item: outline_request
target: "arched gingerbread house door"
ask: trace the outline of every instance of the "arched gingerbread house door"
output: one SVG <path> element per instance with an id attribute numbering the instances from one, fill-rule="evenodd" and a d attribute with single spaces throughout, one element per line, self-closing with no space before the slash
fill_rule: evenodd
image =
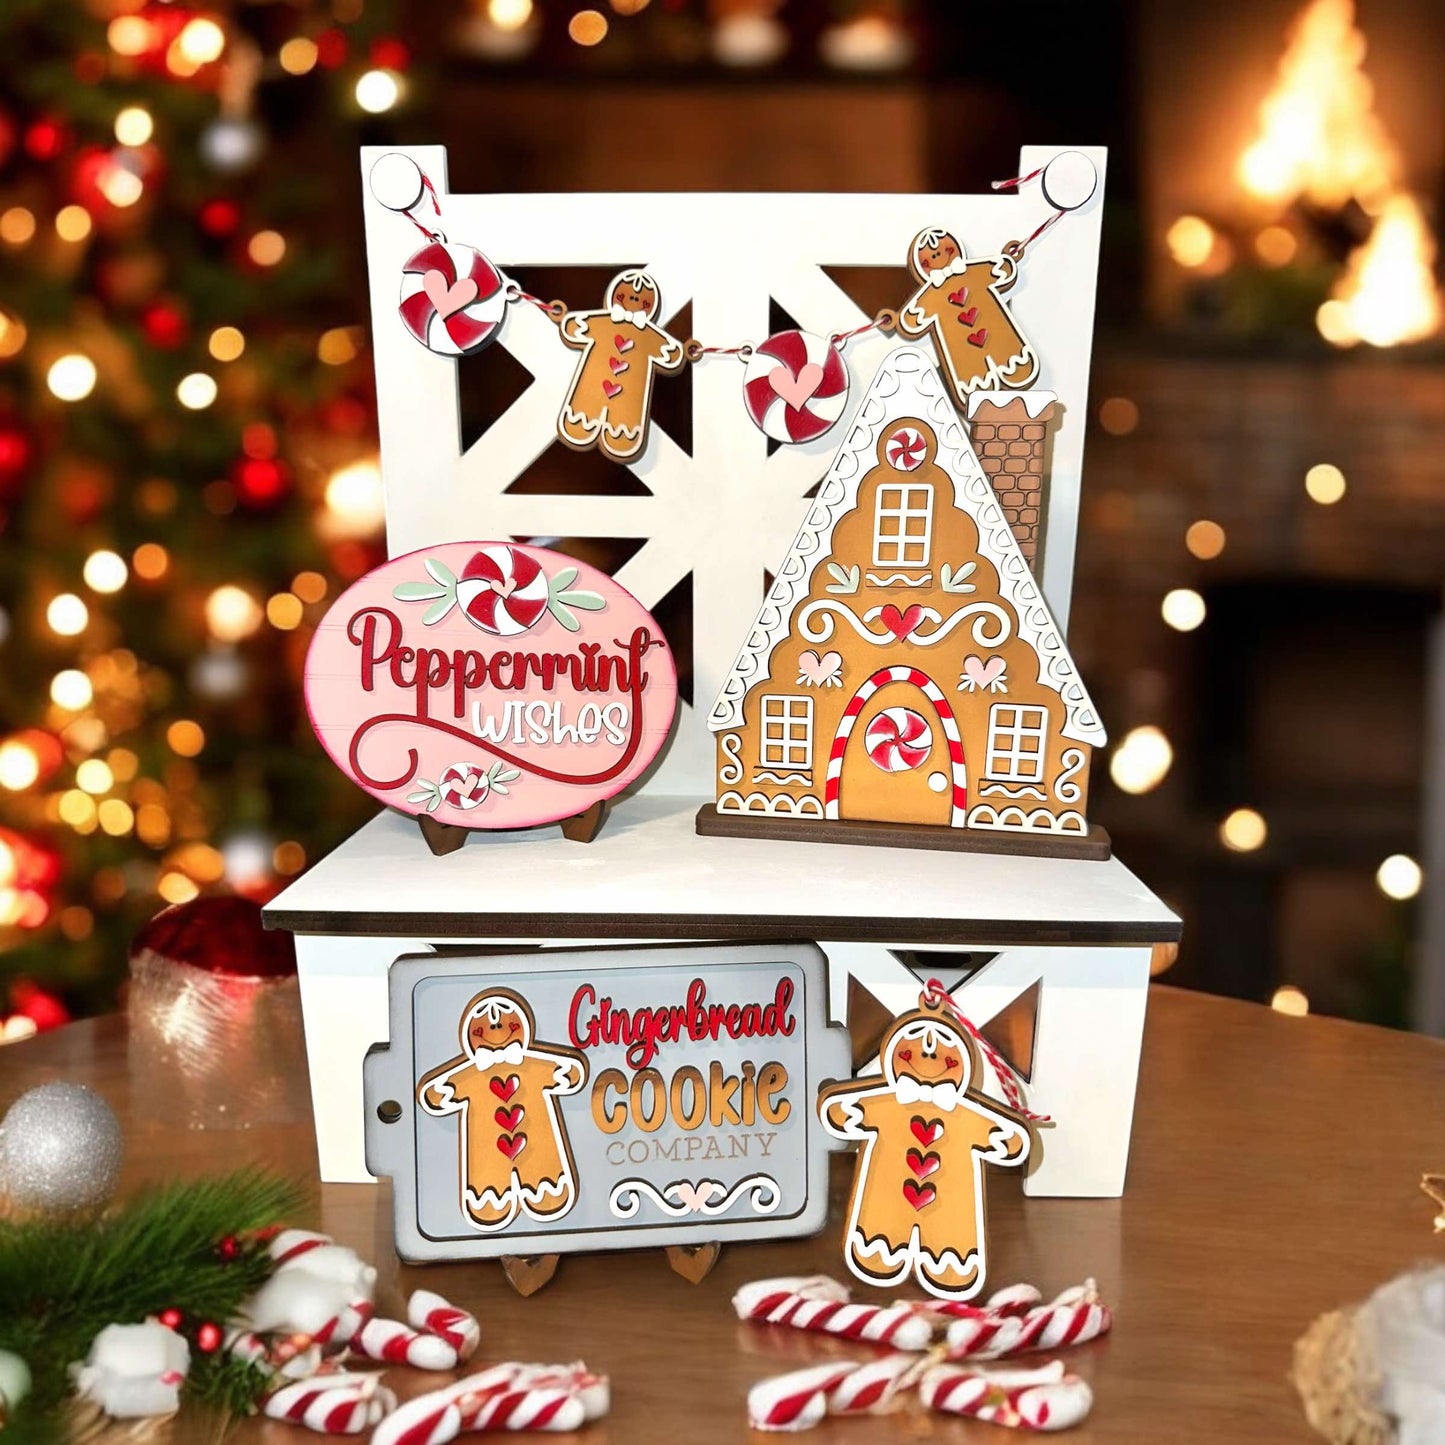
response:
<path id="1" fill-rule="evenodd" d="M 828 818 L 897 822 L 939 826 L 964 826 L 967 804 L 965 759 L 956 719 L 945 695 L 927 674 L 906 665 L 881 669 L 870 676 L 852 697 L 841 720 L 830 751 L 825 788 L 825 813 Z"/>

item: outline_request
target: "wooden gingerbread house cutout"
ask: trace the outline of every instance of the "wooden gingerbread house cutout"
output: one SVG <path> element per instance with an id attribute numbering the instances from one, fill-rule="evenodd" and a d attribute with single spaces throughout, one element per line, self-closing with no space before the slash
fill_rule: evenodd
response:
<path id="1" fill-rule="evenodd" d="M 1108 836 L 1086 822 L 1090 755 L 1106 739 L 1100 720 L 1007 518 L 929 353 L 905 346 L 886 357 L 826 476 L 708 718 L 717 739 L 718 804 L 699 813 L 700 832 L 1107 858 Z"/>

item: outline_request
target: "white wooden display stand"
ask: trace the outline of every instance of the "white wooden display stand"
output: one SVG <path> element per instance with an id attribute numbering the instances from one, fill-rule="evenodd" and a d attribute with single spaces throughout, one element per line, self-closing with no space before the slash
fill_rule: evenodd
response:
<path id="1" fill-rule="evenodd" d="M 615 576 L 646 606 L 654 606 L 687 574 L 693 576 L 695 708 L 683 706 L 672 748 L 638 795 L 621 799 L 596 842 L 569 844 L 555 826 L 517 835 L 477 835 L 445 859 L 432 856 L 411 819 L 388 813 L 376 818 L 266 907 L 267 922 L 295 931 L 322 1179 L 364 1181 L 361 1057 L 388 1034 L 387 971 L 398 955 L 460 944 L 574 946 L 591 942 L 815 938 L 829 957 L 832 1016 L 845 1023 L 850 979 L 897 1013 L 915 1004 L 928 951 L 993 953 L 956 991 L 978 1026 L 1040 984 L 1029 1106 L 1054 1118 L 1024 1189 L 1039 1195 L 1119 1195 L 1124 1183 L 1152 943 L 1178 939 L 1180 921 L 1120 863 L 926 852 L 696 836 L 692 817 L 713 791 L 714 751 L 703 717 L 755 614 L 764 574 L 787 553 L 807 493 L 824 472 L 841 432 L 767 455 L 766 438 L 747 421 L 736 360 L 712 357 L 692 369 L 693 453 L 690 457 L 658 428 L 632 468 L 648 497 L 509 493 L 505 490 L 549 444 L 575 361 L 540 310 L 514 303 L 499 341 L 536 379 L 470 449 L 462 451 L 455 362 L 427 352 L 406 333 L 396 311 L 402 264 L 418 245 L 416 229 L 366 192 L 365 215 L 390 553 L 451 540 L 598 536 L 647 539 Z M 814 195 L 450 195 L 442 147 L 406 150 L 438 190 L 442 215 L 422 219 L 507 267 L 645 265 L 660 281 L 665 317 L 690 302 L 693 334 L 716 346 L 764 339 L 771 296 L 806 330 L 840 332 L 868 319 L 821 267 L 897 266 L 900 302 L 912 289 L 904 267 L 909 240 L 927 224 L 949 224 L 971 254 L 991 254 L 1031 233 L 1050 211 L 1035 185 L 1014 193 L 956 196 Z M 1079 495 L 1105 156 L 1084 147 L 1100 173 L 1097 193 L 1031 247 L 1010 307 L 1044 361 L 1039 384 L 1059 394 L 1040 582 L 1061 625 L 1067 621 Z M 874 333 L 849 345 L 845 354 L 858 397 L 894 340 Z M 1024 147 L 1017 174 L 1027 174 L 1067 147 Z M 364 181 L 385 149 L 362 150 Z M 601 295 L 568 297 L 580 310 L 597 306 Z"/>

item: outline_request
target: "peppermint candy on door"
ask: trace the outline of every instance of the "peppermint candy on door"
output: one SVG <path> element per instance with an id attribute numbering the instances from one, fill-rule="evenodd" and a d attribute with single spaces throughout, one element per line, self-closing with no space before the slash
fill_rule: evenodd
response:
<path id="1" fill-rule="evenodd" d="M 784 443 L 808 442 L 830 430 L 842 416 L 849 394 L 849 374 L 840 352 L 827 338 L 798 330 L 779 332 L 756 347 L 747 362 L 743 390 L 748 416 L 769 437 Z"/>
<path id="2" fill-rule="evenodd" d="M 887 772 L 897 772 L 917 768 L 926 761 L 932 749 L 933 742 L 930 724 L 918 713 L 899 705 L 882 710 L 872 719 L 865 732 L 865 744 L 869 758 L 877 766 Z"/>
<path id="3" fill-rule="evenodd" d="M 505 277 L 476 249 L 438 239 L 430 241 L 409 258 L 403 268 L 399 313 L 407 330 L 428 349 L 443 355 L 455 356 L 472 352 L 492 341 L 504 317 L 508 299 Z"/>

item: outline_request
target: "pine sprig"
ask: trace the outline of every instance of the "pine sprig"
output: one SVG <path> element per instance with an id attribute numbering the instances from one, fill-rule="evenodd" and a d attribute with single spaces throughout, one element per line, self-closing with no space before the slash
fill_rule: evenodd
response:
<path id="1" fill-rule="evenodd" d="M 84 1358 L 95 1336 L 109 1323 L 135 1323 L 173 1307 L 189 1321 L 224 1324 L 273 1271 L 265 1246 L 247 1237 L 295 1219 L 302 1205 L 293 1185 L 268 1175 L 244 1172 L 212 1179 L 165 1185 L 139 1195 L 105 1216 L 46 1218 L 0 1225 L 0 1346 L 24 1357 L 34 1376 L 34 1390 L 6 1426 L 6 1445 L 20 1444 L 9 1432 L 24 1426 L 38 1442 L 46 1439 L 68 1390 L 67 1365 Z M 245 1392 L 246 1378 L 193 1351 L 193 1367 L 201 1365 L 188 1393 L 222 1408 L 234 1408 Z M 224 1257 L 218 1245 L 229 1236 L 240 1242 L 233 1256 Z"/>

